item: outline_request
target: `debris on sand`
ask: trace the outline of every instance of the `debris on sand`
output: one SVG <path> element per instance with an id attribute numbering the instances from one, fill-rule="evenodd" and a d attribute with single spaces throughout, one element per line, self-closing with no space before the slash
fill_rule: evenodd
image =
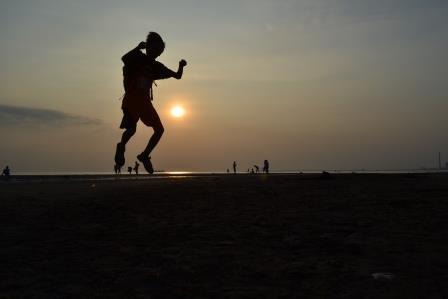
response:
<path id="1" fill-rule="evenodd" d="M 385 280 L 389 281 L 394 279 L 395 277 L 396 276 L 392 273 L 388 272 L 378 272 L 376 273 L 372 273 L 372 277 L 376 280 Z"/>

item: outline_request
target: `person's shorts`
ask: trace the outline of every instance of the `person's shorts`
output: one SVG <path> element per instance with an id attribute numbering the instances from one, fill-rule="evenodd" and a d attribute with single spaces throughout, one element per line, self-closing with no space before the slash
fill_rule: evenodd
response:
<path id="1" fill-rule="evenodd" d="M 126 129 L 135 129 L 139 118 L 146 126 L 153 127 L 163 127 L 159 115 L 153 106 L 150 102 L 145 104 L 142 108 L 137 111 L 131 111 L 127 108 L 123 106 L 123 117 L 119 128 Z"/>

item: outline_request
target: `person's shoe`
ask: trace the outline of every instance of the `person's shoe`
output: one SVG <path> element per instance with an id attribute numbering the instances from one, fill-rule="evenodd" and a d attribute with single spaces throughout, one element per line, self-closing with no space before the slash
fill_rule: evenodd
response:
<path id="1" fill-rule="evenodd" d="M 116 147 L 115 161 L 118 166 L 122 167 L 125 163 L 125 155 L 124 157 L 125 150 L 125 146 L 120 143 L 118 143 Z"/>
<path id="2" fill-rule="evenodd" d="M 142 154 L 139 154 L 137 157 L 137 158 L 143 165 L 145 169 L 149 174 L 153 174 L 154 172 L 154 170 L 150 158 L 151 160 L 151 158 Z"/>

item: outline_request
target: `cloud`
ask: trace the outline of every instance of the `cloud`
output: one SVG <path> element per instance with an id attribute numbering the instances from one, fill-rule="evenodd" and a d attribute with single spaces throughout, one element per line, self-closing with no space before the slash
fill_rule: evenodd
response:
<path id="1" fill-rule="evenodd" d="M 98 125 L 102 124 L 102 120 L 94 119 L 88 117 L 69 114 L 58 110 L 24 107 L 0 104 L 0 125 L 8 125 L 12 126 L 23 125 L 32 125 L 55 126 L 66 126 L 89 125 Z"/>

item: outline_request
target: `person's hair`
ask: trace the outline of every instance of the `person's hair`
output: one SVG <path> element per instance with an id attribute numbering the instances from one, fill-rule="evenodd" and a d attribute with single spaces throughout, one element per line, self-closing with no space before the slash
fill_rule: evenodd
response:
<path id="1" fill-rule="evenodd" d="M 147 37 L 147 42 L 149 46 L 150 51 L 157 57 L 162 54 L 165 48 L 165 44 L 163 40 L 159 34 L 155 32 L 149 32 L 148 36 Z"/>

